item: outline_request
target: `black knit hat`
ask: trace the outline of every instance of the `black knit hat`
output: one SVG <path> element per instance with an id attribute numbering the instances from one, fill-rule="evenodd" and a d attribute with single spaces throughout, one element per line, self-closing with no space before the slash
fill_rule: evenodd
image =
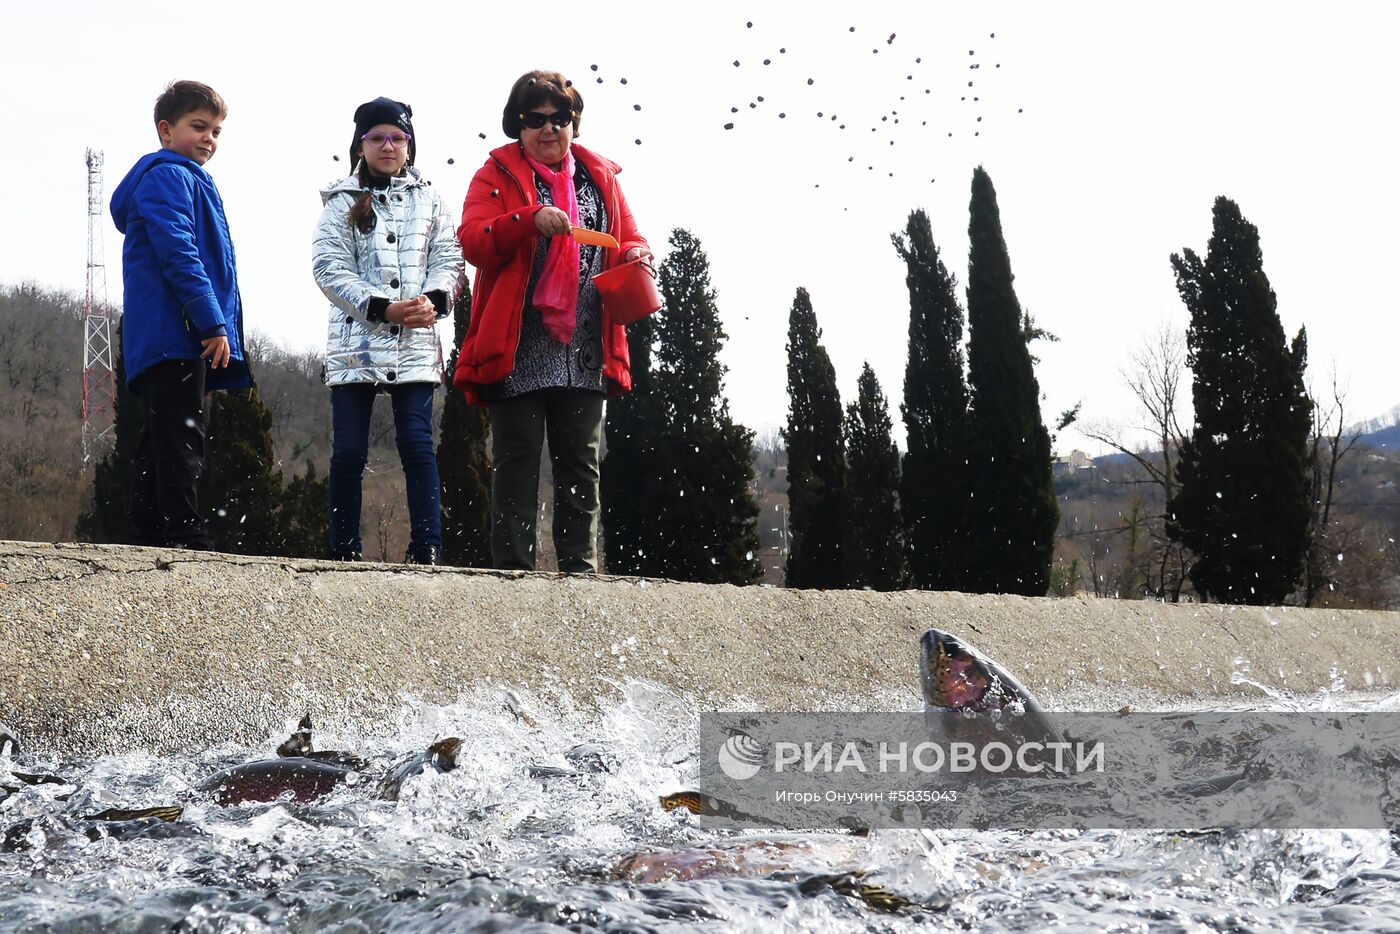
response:
<path id="1" fill-rule="evenodd" d="M 362 104 L 357 108 L 354 115 L 355 129 L 349 153 L 351 166 L 355 165 L 362 142 L 361 137 L 374 127 L 381 124 L 397 126 L 410 136 L 407 164 L 414 165 L 417 139 L 411 122 L 412 108 L 408 105 L 383 96 Z"/>

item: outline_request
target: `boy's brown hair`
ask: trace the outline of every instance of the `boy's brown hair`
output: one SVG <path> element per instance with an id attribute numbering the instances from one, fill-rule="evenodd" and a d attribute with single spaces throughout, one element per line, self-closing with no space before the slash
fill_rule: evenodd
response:
<path id="1" fill-rule="evenodd" d="M 175 125 L 185 114 L 200 110 L 208 110 L 224 120 L 227 116 L 227 107 L 221 96 L 209 86 L 200 82 L 188 80 L 177 80 L 169 83 L 162 94 L 157 98 L 154 109 L 154 121 L 157 125 L 163 120 Z"/>

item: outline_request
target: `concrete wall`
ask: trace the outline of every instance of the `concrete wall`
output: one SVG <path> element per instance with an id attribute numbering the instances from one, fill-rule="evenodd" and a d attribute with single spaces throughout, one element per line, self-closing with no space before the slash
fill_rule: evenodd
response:
<path id="1" fill-rule="evenodd" d="M 35 749 L 94 752 L 135 746 L 171 753 L 228 741 L 259 742 L 308 709 L 325 722 L 388 723 L 403 706 L 405 692 L 434 703 L 482 697 L 510 686 L 538 703 L 564 703 L 586 714 L 592 698 L 630 676 L 661 683 L 702 709 L 907 709 L 917 703 L 917 637 L 930 626 L 957 633 L 999 660 L 1050 706 L 1108 709 L 1154 697 L 1164 702 L 1261 691 L 1230 679 L 1240 669 L 1264 688 L 1305 693 L 1324 689 L 1339 675 L 1349 689 L 1395 690 L 1400 683 L 1400 613 L 1154 604 L 1081 598 L 1056 600 L 940 593 L 821 592 L 683 584 L 626 578 L 588 578 L 216 555 L 136 548 L 0 542 L 0 715 Z"/>

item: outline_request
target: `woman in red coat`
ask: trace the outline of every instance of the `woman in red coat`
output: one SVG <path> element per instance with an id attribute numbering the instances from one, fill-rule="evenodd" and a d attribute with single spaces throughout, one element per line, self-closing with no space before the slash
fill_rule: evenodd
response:
<path id="1" fill-rule="evenodd" d="M 502 129 L 514 141 L 492 151 L 469 187 L 458 235 L 466 260 L 476 268 L 471 322 L 458 356 L 453 382 L 472 402 L 489 405 L 493 460 L 491 548 L 495 568 L 534 569 L 540 451 L 547 436 L 554 475 L 554 539 L 561 572 L 595 573 L 600 443 L 604 397 L 631 390 L 625 328 L 607 321 L 591 277 L 619 263 L 651 255 L 617 182 L 618 165 L 574 143 L 584 103 L 578 90 L 556 72 L 531 71 L 515 82 L 503 112 Z M 583 245 L 569 235 L 574 227 L 608 232 L 620 243 L 617 248 Z"/>

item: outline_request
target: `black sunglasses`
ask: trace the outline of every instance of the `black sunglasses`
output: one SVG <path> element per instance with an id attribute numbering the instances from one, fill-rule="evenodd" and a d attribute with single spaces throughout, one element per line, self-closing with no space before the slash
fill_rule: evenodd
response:
<path id="1" fill-rule="evenodd" d="M 532 129 L 541 129 L 547 121 L 557 128 L 562 128 L 567 124 L 572 123 L 573 115 L 571 111 L 565 110 L 560 110 L 550 114 L 545 114 L 534 111 L 518 114 L 519 118 L 525 127 Z"/>

